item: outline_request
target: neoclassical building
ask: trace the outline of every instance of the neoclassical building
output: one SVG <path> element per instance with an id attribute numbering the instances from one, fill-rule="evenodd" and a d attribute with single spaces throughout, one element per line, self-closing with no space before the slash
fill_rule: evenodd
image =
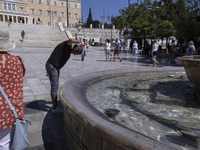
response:
<path id="1" fill-rule="evenodd" d="M 73 27 L 74 26 L 81 21 L 81 0 L 68 0 L 68 9 L 67 6 L 67 1 L 65 0 L 1 0 L 0 3 L 0 21 L 6 22 L 8 19 L 13 22 L 15 23 L 36 24 L 54 26 L 58 25 L 57 24 L 58 20 L 61 20 L 63 23 L 63 25 L 67 25 L 67 21 L 69 27 Z M 67 17 L 67 13 L 68 11 L 68 15 Z"/>

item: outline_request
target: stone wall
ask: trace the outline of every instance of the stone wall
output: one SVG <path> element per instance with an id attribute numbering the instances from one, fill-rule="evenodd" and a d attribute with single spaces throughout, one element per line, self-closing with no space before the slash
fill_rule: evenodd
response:
<path id="1" fill-rule="evenodd" d="M 100 38 L 98 39 L 102 38 L 103 39 L 103 43 L 106 39 L 111 39 L 111 29 L 101 29 L 95 28 L 97 29 L 93 28 L 82 28 L 81 31 L 83 34 L 84 38 L 88 39 L 92 38 L 90 39 L 95 38 Z M 119 30 L 117 29 L 113 29 L 112 32 L 112 38 L 114 39 L 119 38 Z M 78 30 L 77 28 L 65 28 L 65 30 L 69 30 L 74 37 L 76 37 L 76 32 L 77 34 Z"/>

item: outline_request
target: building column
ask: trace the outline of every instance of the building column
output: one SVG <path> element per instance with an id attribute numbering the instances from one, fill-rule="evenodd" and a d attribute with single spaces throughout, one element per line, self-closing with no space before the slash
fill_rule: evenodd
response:
<path id="1" fill-rule="evenodd" d="M 16 23 L 18 23 L 18 16 L 16 16 Z"/>
<path id="2" fill-rule="evenodd" d="M 27 24 L 26 17 L 24 17 L 24 24 Z"/>
<path id="3" fill-rule="evenodd" d="M 27 18 L 27 24 L 30 24 L 29 20 L 30 21 L 28 16 Z"/>
<path id="4" fill-rule="evenodd" d="M 3 22 L 5 22 L 5 15 L 3 13 Z"/>

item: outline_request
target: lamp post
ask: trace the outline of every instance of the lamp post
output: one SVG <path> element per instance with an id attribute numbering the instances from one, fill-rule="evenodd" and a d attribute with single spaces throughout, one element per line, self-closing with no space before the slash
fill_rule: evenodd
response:
<path id="1" fill-rule="evenodd" d="M 50 4 L 50 0 L 48 0 L 49 6 L 49 11 L 50 23 L 50 27 L 51 25 L 51 11 Z"/>
<path id="2" fill-rule="evenodd" d="M 153 12 L 156 11 L 158 11 L 156 10 L 160 8 L 157 6 L 155 7 L 151 6 L 153 7 L 149 7 L 148 9 L 151 13 L 151 47 L 152 45 L 152 37 L 153 23 Z"/>
<path id="3" fill-rule="evenodd" d="M 110 18 L 109 14 L 107 17 L 108 21 L 111 21 L 111 43 L 112 41 L 112 32 L 113 26 L 112 21 L 114 17 L 113 14 Z"/>
<path id="4" fill-rule="evenodd" d="M 69 23 L 68 8 L 68 0 L 66 0 L 66 4 L 67 14 L 66 13 L 67 19 L 67 28 Z"/>

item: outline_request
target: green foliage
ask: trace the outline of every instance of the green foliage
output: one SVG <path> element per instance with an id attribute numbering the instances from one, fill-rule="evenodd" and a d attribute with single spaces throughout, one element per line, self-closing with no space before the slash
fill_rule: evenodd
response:
<path id="1" fill-rule="evenodd" d="M 91 23 L 92 25 L 92 16 L 91 7 L 90 7 L 88 16 L 87 21 L 85 25 L 85 27 L 88 27 L 89 29 L 90 25 Z"/>
<path id="2" fill-rule="evenodd" d="M 137 38 L 142 37 L 144 38 L 152 36 L 154 38 L 161 38 L 168 37 L 173 35 L 179 38 L 183 38 L 194 39 L 200 37 L 200 0 L 165 0 L 155 1 L 151 4 L 151 0 L 144 0 L 144 2 L 131 4 L 130 6 L 120 10 L 120 16 L 116 16 L 114 20 L 113 19 L 113 24 L 115 24 L 117 28 L 121 30 L 125 28 L 132 30 L 131 36 Z M 123 32 L 126 33 L 128 32 Z"/>

